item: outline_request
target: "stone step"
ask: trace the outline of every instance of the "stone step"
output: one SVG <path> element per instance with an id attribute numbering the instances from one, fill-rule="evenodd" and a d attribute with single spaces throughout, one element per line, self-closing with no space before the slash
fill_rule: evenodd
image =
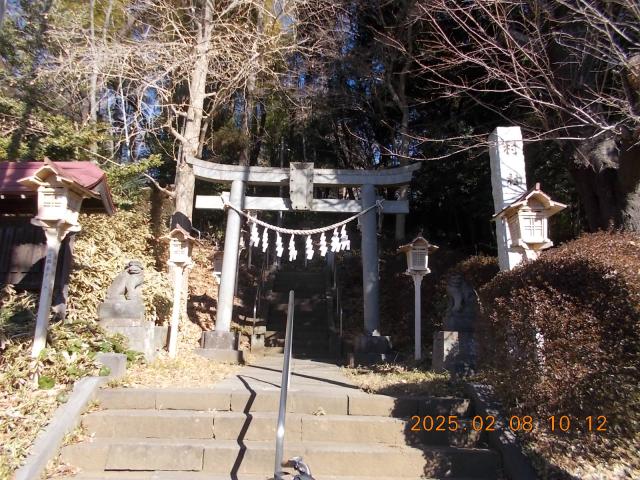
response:
<path id="1" fill-rule="evenodd" d="M 327 349 L 329 345 L 329 338 L 328 334 L 324 335 L 317 334 L 310 338 L 303 336 L 293 337 L 293 351 L 304 349 L 305 350 L 314 350 L 321 351 Z M 285 338 L 271 337 L 265 339 L 265 346 L 276 347 L 284 347 L 285 343 Z"/>
<path id="2" fill-rule="evenodd" d="M 314 284 L 301 286 L 297 284 L 291 284 L 277 283 L 272 285 L 270 292 L 267 298 L 271 299 L 275 297 L 276 298 L 275 302 L 280 303 L 288 300 L 288 295 L 289 291 L 293 290 L 296 304 L 307 301 L 316 301 L 324 298 L 326 293 L 326 288 L 324 284 Z"/>
<path id="3" fill-rule="evenodd" d="M 311 326 L 320 323 L 326 324 L 327 314 L 327 310 L 324 305 L 322 305 L 317 307 L 314 311 L 304 312 L 295 312 L 294 320 L 294 324 L 300 326 Z M 266 319 L 268 323 L 275 322 L 281 322 L 281 325 L 284 326 L 287 318 L 287 308 L 276 309 L 274 306 L 270 306 Z"/>
<path id="4" fill-rule="evenodd" d="M 154 472 L 144 471 L 139 472 L 123 471 L 104 471 L 102 472 L 84 472 L 72 477 L 62 477 L 66 479 L 83 480 L 106 480 L 110 479 L 125 480 L 273 480 L 273 475 L 258 475 L 254 474 L 234 475 L 218 475 L 209 473 L 197 472 L 168 472 L 158 471 Z M 324 475 L 321 480 L 380 480 L 380 477 L 363 476 L 342 476 Z M 394 477 L 387 477 L 387 480 L 439 480 L 441 479 L 422 477 Z M 291 468 L 285 469 L 286 475 L 284 476 L 285 480 L 291 480 L 295 473 Z M 449 478 L 446 480 L 470 480 L 469 478 Z"/>
<path id="5" fill-rule="evenodd" d="M 191 439 L 207 439 L 232 440 L 240 438 L 251 441 L 269 441 L 275 439 L 277 419 L 277 414 L 269 412 L 247 414 L 236 412 L 202 412 L 187 410 L 106 410 L 90 413 L 83 417 L 82 424 L 89 434 L 97 438 L 135 437 L 142 438 Z M 412 431 L 412 419 L 347 415 L 326 415 L 288 414 L 286 422 L 286 441 L 301 442 L 317 441 L 328 442 L 337 440 L 348 443 L 372 443 L 404 446 L 425 443 L 445 446 L 476 447 L 479 440 L 479 432 L 474 432 L 468 421 L 460 420 L 461 425 L 458 432 Z"/>
<path id="6" fill-rule="evenodd" d="M 325 318 L 323 322 L 317 322 L 303 328 L 294 322 L 293 334 L 295 338 L 300 336 L 303 337 L 313 335 L 329 335 L 330 332 Z M 284 339 L 286 326 L 283 321 L 281 328 L 272 328 L 268 325 L 265 334 L 265 339 L 274 338 L 272 337 Z"/>
<path id="7" fill-rule="evenodd" d="M 349 391 L 325 389 L 299 391 L 292 384 L 288 400 L 288 413 L 313 414 L 321 408 L 327 415 L 357 415 L 408 418 L 414 415 L 455 415 L 461 418 L 469 417 L 471 413 L 469 400 L 455 397 L 406 396 L 402 397 L 368 394 L 355 389 Z M 231 389 L 227 390 L 202 388 L 196 389 L 138 389 L 117 388 L 113 389 L 101 389 L 96 397 L 102 409 L 129 409 L 223 411 L 246 412 L 278 412 L 280 389 L 262 390 L 257 396 L 245 389 Z M 295 370 L 292 382 L 295 383 Z"/>
<path id="8" fill-rule="evenodd" d="M 127 438 L 113 439 L 95 438 L 90 441 L 64 447 L 61 452 L 61 461 L 86 470 L 126 470 L 199 471 L 220 474 L 262 474 L 269 475 L 273 468 L 275 446 L 273 441 L 267 442 L 241 441 L 229 440 L 176 440 Z M 301 455 L 310 466 L 315 475 L 367 475 L 386 479 L 393 476 L 410 477 L 415 476 L 493 478 L 497 477 L 498 459 L 496 452 L 482 449 L 465 449 L 449 447 L 416 447 L 324 442 L 307 442 L 303 443 L 287 442 L 285 446 L 285 458 Z"/>
<path id="9" fill-rule="evenodd" d="M 293 325 L 293 336 L 324 335 L 329 335 L 329 329 L 326 318 L 322 319 L 322 320 L 306 322 L 303 328 L 302 322 L 298 323 L 294 321 Z M 267 325 L 267 329 L 265 332 L 265 338 L 275 337 L 284 338 L 286 323 L 284 322 L 274 322 L 276 328 L 271 328 L 273 325 Z"/>
<path id="10" fill-rule="evenodd" d="M 272 285 L 274 290 L 280 292 L 288 293 L 287 289 L 301 292 L 304 291 L 323 291 L 326 287 L 326 282 L 324 278 L 314 277 L 310 278 L 288 278 L 276 277 Z"/>
<path id="11" fill-rule="evenodd" d="M 321 307 L 324 308 L 326 301 L 325 297 L 318 294 L 317 298 L 312 298 L 296 299 L 295 304 L 295 309 L 296 315 L 307 315 L 316 311 Z M 285 312 L 288 310 L 288 299 L 280 295 L 270 295 L 267 297 L 271 310 Z"/>
<path id="12" fill-rule="evenodd" d="M 278 272 L 275 276 L 273 282 L 273 286 L 288 286 L 294 289 L 303 290 L 307 290 L 311 287 L 320 287 L 324 288 L 326 286 L 327 278 L 324 273 L 306 272 Z"/>
<path id="13" fill-rule="evenodd" d="M 293 330 L 293 334 L 295 338 L 302 336 L 302 337 L 316 335 L 328 335 L 330 332 L 327 323 L 327 319 L 323 318 L 303 326 L 294 321 Z M 266 338 L 275 336 L 276 337 L 284 338 L 286 327 L 286 319 L 276 320 L 271 319 L 267 324 Z"/>

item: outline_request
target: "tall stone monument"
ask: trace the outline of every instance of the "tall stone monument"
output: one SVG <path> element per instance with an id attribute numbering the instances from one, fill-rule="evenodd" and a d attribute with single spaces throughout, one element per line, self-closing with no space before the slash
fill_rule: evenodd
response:
<path id="1" fill-rule="evenodd" d="M 491 134 L 489 138 L 489 146 L 492 188 L 494 203 L 494 211 L 498 213 L 511 204 L 527 191 L 527 187 L 522 135 L 520 127 L 497 127 Z M 505 219 L 496 219 L 496 233 L 500 271 L 510 270 L 523 261 L 524 252 L 510 250 L 511 235 Z"/>

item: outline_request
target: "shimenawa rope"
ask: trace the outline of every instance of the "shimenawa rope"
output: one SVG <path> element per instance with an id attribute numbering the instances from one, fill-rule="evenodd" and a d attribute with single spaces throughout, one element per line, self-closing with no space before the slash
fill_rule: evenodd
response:
<path id="1" fill-rule="evenodd" d="M 289 229 L 272 225 L 257 218 L 250 215 L 226 200 L 223 196 L 221 196 L 223 205 L 232 209 L 249 220 L 251 222 L 277 232 L 284 234 L 296 235 L 300 236 L 317 234 L 330 231 L 347 224 L 372 210 L 377 207 L 380 211 L 384 210 L 382 204 L 384 200 L 377 200 L 375 204 L 358 213 L 347 219 L 328 226 L 314 229 L 305 230 L 293 229 Z"/>

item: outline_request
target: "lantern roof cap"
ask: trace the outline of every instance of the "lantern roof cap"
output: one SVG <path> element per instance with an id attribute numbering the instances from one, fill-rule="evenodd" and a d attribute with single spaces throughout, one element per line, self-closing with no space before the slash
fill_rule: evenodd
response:
<path id="1" fill-rule="evenodd" d="M 539 202 L 543 205 L 545 214 L 549 217 L 568 207 L 565 204 L 552 200 L 550 196 L 543 192 L 540 187 L 540 183 L 536 183 L 535 186 L 517 198 L 509 205 L 493 216 L 492 221 L 502 218 L 508 217 L 515 213 L 522 207 L 527 206 L 530 200 L 535 200 Z"/>
<path id="2" fill-rule="evenodd" d="M 423 235 L 419 235 L 409 243 L 398 248 L 398 253 L 410 251 L 412 249 L 416 246 L 422 246 L 426 247 L 429 254 L 436 251 L 439 247 L 435 245 L 430 244 L 426 239 L 421 236 Z"/>
<path id="3" fill-rule="evenodd" d="M 197 238 L 191 235 L 191 233 L 181 226 L 177 225 L 166 235 L 160 237 L 161 240 L 165 240 L 169 241 L 173 238 L 179 238 L 182 240 L 189 240 L 198 244 L 202 244 L 202 242 Z"/>
<path id="4" fill-rule="evenodd" d="M 14 162 L 15 161 L 0 162 L 0 194 L 7 198 L 6 202 L 0 202 L 0 213 L 20 213 L 32 211 L 34 202 L 37 197 L 37 187 L 44 184 L 49 176 L 55 174 L 58 180 L 80 195 L 88 199 L 82 203 L 82 212 L 89 213 L 102 213 L 113 214 L 115 209 L 104 171 L 97 165 L 89 161 L 54 162 L 46 158 L 44 162 L 36 161 Z"/>

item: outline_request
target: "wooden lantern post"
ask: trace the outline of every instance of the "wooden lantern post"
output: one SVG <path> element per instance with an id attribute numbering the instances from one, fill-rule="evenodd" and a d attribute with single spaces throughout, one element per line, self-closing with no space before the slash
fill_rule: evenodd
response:
<path id="1" fill-rule="evenodd" d="M 175 358 L 177 351 L 177 345 L 181 308 L 182 284 L 184 269 L 190 267 L 192 263 L 191 255 L 193 244 L 199 241 L 191 236 L 190 233 L 178 225 L 166 236 L 162 238 L 169 241 L 169 266 L 173 267 L 174 275 L 174 294 L 170 326 L 168 351 L 171 358 Z"/>
<path id="2" fill-rule="evenodd" d="M 399 247 L 398 252 L 405 252 L 407 261 L 407 271 L 404 273 L 412 277 L 414 284 L 414 311 L 415 315 L 414 326 L 415 346 L 414 355 L 415 361 L 420 361 L 422 357 L 421 354 L 421 284 L 423 276 L 431 272 L 428 266 L 428 260 L 429 254 L 435 252 L 439 247 L 432 245 L 420 235 L 414 239 L 411 243 Z"/>
<path id="3" fill-rule="evenodd" d="M 39 301 L 34 341 L 31 354 L 35 359 L 45 347 L 52 297 L 55 280 L 58 256 L 61 244 L 64 239 L 69 233 L 81 231 L 78 219 L 82 202 L 86 198 L 100 198 L 98 194 L 84 187 L 74 180 L 60 174 L 53 164 L 46 162 L 34 174 L 18 181 L 22 184 L 37 191 L 37 203 L 38 209 L 36 217 L 31 219 L 32 224 L 43 228 L 47 245 L 42 284 Z"/>

